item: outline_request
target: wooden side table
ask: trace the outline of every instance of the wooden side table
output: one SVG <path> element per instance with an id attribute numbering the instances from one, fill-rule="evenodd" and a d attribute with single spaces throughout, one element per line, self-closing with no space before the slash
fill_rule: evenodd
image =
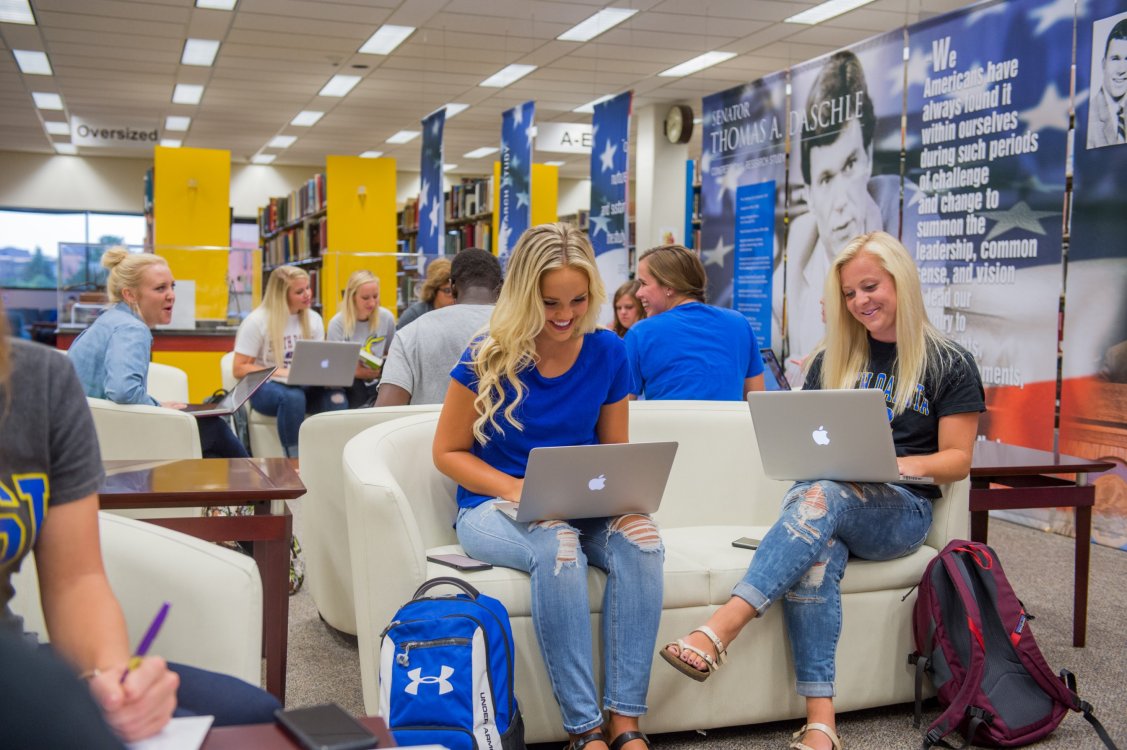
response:
<path id="1" fill-rule="evenodd" d="M 271 513 L 271 501 L 302 497 L 307 492 L 288 458 L 192 459 L 157 461 L 116 460 L 103 462 L 108 476 L 99 492 L 101 509 L 197 508 L 252 504 L 255 515 L 208 517 L 196 515 L 180 518 L 145 518 L 149 522 L 209 541 L 250 541 L 263 584 L 263 636 L 267 689 L 284 704 L 288 638 L 289 604 L 289 563 L 292 517 L 283 504 L 280 514 Z"/>
<path id="2" fill-rule="evenodd" d="M 1114 467 L 1112 463 L 986 441 L 976 442 L 970 475 L 971 485 L 969 502 L 971 515 L 971 539 L 986 544 L 988 535 L 989 511 L 1062 507 L 1075 508 L 1074 613 L 1073 646 L 1085 646 L 1091 535 L 1091 511 L 1095 501 L 1095 488 L 1087 484 L 1087 473 L 1106 471 Z M 1058 476 L 1062 474 L 1072 475 L 1074 479 Z"/>

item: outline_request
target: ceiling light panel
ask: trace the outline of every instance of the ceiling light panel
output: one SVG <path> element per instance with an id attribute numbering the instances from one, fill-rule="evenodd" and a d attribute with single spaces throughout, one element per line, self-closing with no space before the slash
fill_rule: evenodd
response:
<path id="1" fill-rule="evenodd" d="M 270 148 L 277 148 L 284 149 L 289 147 L 297 140 L 297 136 L 287 135 L 277 135 L 271 139 L 267 146 Z"/>
<path id="2" fill-rule="evenodd" d="M 77 147 L 72 143 L 55 143 L 53 145 L 57 153 L 65 155 L 77 155 Z"/>
<path id="3" fill-rule="evenodd" d="M 349 93 L 361 80 L 361 76 L 341 75 L 334 75 L 319 92 L 319 96 L 336 97 L 343 97 Z"/>
<path id="4" fill-rule="evenodd" d="M 325 114 L 323 111 L 314 111 L 306 110 L 300 112 L 291 120 L 290 124 L 294 126 L 309 127 L 317 123 Z"/>
<path id="5" fill-rule="evenodd" d="M 545 165 L 559 167 L 565 166 L 566 162 L 562 161 L 548 161 L 543 163 L 547 164 Z"/>
<path id="6" fill-rule="evenodd" d="M 710 51 L 657 74 L 661 77 L 683 77 L 736 57 L 735 52 Z"/>
<path id="7" fill-rule="evenodd" d="M 187 131 L 190 126 L 192 118 L 187 116 L 166 116 L 165 130 L 172 131 Z"/>
<path id="8" fill-rule="evenodd" d="M 397 144 L 403 144 L 411 141 L 420 135 L 420 131 L 401 130 L 387 139 L 386 143 Z"/>
<path id="9" fill-rule="evenodd" d="M 415 31 L 415 27 L 384 24 L 357 50 L 361 53 L 367 54 L 388 55 L 404 41 Z"/>
<path id="10" fill-rule="evenodd" d="M 46 53 L 41 51 L 25 50 L 13 50 L 13 54 L 22 73 L 30 75 L 54 75 Z"/>
<path id="11" fill-rule="evenodd" d="M 178 104 L 196 105 L 201 101 L 204 90 L 203 85 L 183 84 L 176 84 L 172 97 L 172 102 Z"/>
<path id="12" fill-rule="evenodd" d="M 48 121 L 44 123 L 46 132 L 51 135 L 68 135 L 71 133 L 69 123 L 56 121 Z"/>
<path id="13" fill-rule="evenodd" d="M 378 158 L 382 156 L 384 152 L 380 151 L 368 150 L 369 151 L 362 152 L 359 156 L 362 158 Z"/>
<path id="14" fill-rule="evenodd" d="M 35 25 L 35 19 L 30 7 L 28 0 L 0 0 L 0 22 L 30 25 Z"/>
<path id="15" fill-rule="evenodd" d="M 212 65 L 219 50 L 220 42 L 215 40 L 188 38 L 185 42 L 180 63 L 186 65 L 207 67 Z"/>
<path id="16" fill-rule="evenodd" d="M 196 0 L 196 7 L 201 8 L 210 9 L 225 10 L 229 11 L 233 10 L 238 0 Z"/>
<path id="17" fill-rule="evenodd" d="M 464 111 L 470 107 L 470 104 L 458 103 L 449 103 L 445 105 L 445 118 L 449 119 Z"/>
<path id="18" fill-rule="evenodd" d="M 481 147 L 464 154 L 464 158 L 468 158 L 472 159 L 483 158 L 499 151 L 499 148 L 495 147 Z"/>
<path id="19" fill-rule="evenodd" d="M 537 66 L 524 64 L 510 64 L 504 68 L 480 83 L 479 86 L 484 87 L 502 88 L 511 84 L 536 70 Z"/>
<path id="20" fill-rule="evenodd" d="M 257 154 L 250 159 L 253 164 L 265 165 L 270 164 L 276 159 L 276 155 L 270 154 Z"/>
<path id="21" fill-rule="evenodd" d="M 457 164 L 445 163 L 443 166 L 443 171 L 445 172 L 450 171 L 457 168 L 458 166 Z"/>
<path id="22" fill-rule="evenodd" d="M 558 40 L 568 41 L 585 42 L 594 38 L 636 14 L 638 10 L 619 8 L 607 8 L 600 11 L 558 36 Z"/>
<path id="23" fill-rule="evenodd" d="M 614 94 L 609 94 L 600 97 L 572 110 L 573 112 L 582 113 L 593 114 L 595 105 L 608 101 L 614 97 Z"/>
<path id="24" fill-rule="evenodd" d="M 874 0 L 829 0 L 783 20 L 787 23 L 791 23 L 811 25 L 817 24 L 872 2 Z"/>
<path id="25" fill-rule="evenodd" d="M 64 108 L 62 100 L 59 94 L 46 92 L 33 92 L 32 95 L 37 108 L 47 110 L 63 110 Z"/>
<path id="26" fill-rule="evenodd" d="M 180 148 L 182 144 L 182 140 L 176 139 L 165 138 L 160 140 L 160 146 L 168 148 Z"/>

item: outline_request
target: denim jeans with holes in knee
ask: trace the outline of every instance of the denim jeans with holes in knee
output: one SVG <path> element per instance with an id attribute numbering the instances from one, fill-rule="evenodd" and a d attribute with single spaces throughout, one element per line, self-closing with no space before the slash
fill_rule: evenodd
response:
<path id="1" fill-rule="evenodd" d="M 561 710 L 565 730 L 575 735 L 603 724 L 590 657 L 592 640 L 587 577 L 588 563 L 608 573 L 601 618 L 604 651 L 604 708 L 629 717 L 645 714 L 650 668 L 661 614 L 664 550 L 656 525 L 645 516 L 519 523 L 495 509 L 492 501 L 474 507 L 460 510 L 456 526 L 460 542 L 468 554 L 483 561 L 528 572 L 531 578 L 531 615 L 554 694 Z"/>
<path id="2" fill-rule="evenodd" d="M 821 480 L 794 484 L 784 498 L 781 516 L 764 537 L 742 581 L 731 591 L 762 614 L 772 603 L 782 597 L 787 630 L 794 658 L 798 694 L 809 697 L 830 697 L 834 696 L 835 656 L 841 629 L 840 583 L 849 554 L 868 560 L 889 560 L 909 554 L 922 545 L 931 524 L 932 502 L 899 485 L 876 483 L 853 483 Z"/>

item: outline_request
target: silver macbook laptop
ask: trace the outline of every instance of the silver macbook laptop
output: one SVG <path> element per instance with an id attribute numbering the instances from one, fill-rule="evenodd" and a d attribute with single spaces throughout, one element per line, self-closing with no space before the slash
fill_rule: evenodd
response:
<path id="1" fill-rule="evenodd" d="M 623 515 L 630 513 L 650 514 L 658 509 L 678 446 L 677 442 L 658 442 L 536 448 L 530 451 L 520 504 L 499 503 L 498 507 L 521 523 L 553 519 L 562 520 Z"/>
<path id="2" fill-rule="evenodd" d="M 253 394 L 274 372 L 276 368 L 268 367 L 248 374 L 237 382 L 235 386 L 217 403 L 189 404 L 182 410 L 196 417 L 223 416 L 231 414 L 238 410 Z"/>
<path id="3" fill-rule="evenodd" d="M 276 377 L 275 380 L 290 385 L 340 387 L 351 385 L 359 359 L 361 344 L 353 342 L 339 342 L 300 340 L 296 344 L 288 375 L 284 377 Z"/>
<path id="4" fill-rule="evenodd" d="M 765 474 L 774 479 L 803 481 L 820 479 L 861 482 L 934 483 L 930 478 L 902 476 L 898 469 L 884 392 L 876 389 L 853 389 L 849 390 L 827 390 L 755 392 L 747 396 Z"/>

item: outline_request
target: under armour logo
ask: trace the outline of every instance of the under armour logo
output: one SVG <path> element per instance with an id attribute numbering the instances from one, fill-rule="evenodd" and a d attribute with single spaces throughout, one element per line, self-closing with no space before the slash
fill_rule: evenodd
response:
<path id="1" fill-rule="evenodd" d="M 440 676 L 433 676 L 421 677 L 422 669 L 418 668 L 409 671 L 408 676 L 411 681 L 404 689 L 406 693 L 417 696 L 420 683 L 433 684 L 437 683 L 439 687 L 438 695 L 443 695 L 453 690 L 453 686 L 448 679 L 454 674 L 455 670 L 447 665 L 441 665 Z"/>

